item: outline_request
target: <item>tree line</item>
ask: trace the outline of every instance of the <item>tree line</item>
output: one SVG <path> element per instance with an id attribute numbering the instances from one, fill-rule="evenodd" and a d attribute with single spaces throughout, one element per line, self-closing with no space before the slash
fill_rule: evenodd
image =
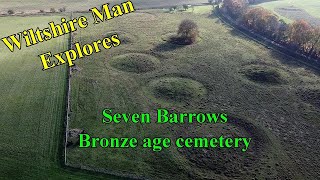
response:
<path id="1" fill-rule="evenodd" d="M 224 0 L 221 9 L 223 13 L 229 15 L 233 19 L 239 24 L 269 39 L 290 49 L 305 55 L 305 56 L 317 59 L 320 59 L 320 26 L 315 26 L 311 25 L 308 21 L 303 19 L 288 23 L 281 19 L 273 12 L 261 7 L 250 7 L 249 5 L 253 1 L 245 0 Z"/>

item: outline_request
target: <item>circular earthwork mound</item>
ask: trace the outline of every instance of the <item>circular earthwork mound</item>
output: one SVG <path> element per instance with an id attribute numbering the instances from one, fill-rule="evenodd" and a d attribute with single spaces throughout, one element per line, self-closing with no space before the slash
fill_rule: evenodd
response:
<path id="1" fill-rule="evenodd" d="M 249 80 L 257 83 L 264 84 L 276 85 L 279 84 L 285 84 L 287 81 L 287 74 L 283 70 L 273 67 L 261 65 L 251 65 L 242 69 L 240 72 L 242 74 Z"/>
<path id="2" fill-rule="evenodd" d="M 204 86 L 199 82 L 187 78 L 173 77 L 162 77 L 164 78 L 156 79 L 150 82 L 148 86 L 153 96 L 158 99 L 167 101 L 180 102 L 184 102 L 198 99 L 202 97 L 206 94 L 206 90 Z"/>
<path id="3" fill-rule="evenodd" d="M 155 70 L 159 66 L 160 62 L 156 57 L 147 54 L 137 53 L 128 53 L 130 54 L 126 54 L 113 57 L 109 62 L 111 66 L 119 70 L 128 72 L 137 73 L 144 73 Z"/>
<path id="4" fill-rule="evenodd" d="M 108 37 L 109 37 L 116 34 L 118 35 L 120 40 L 122 44 L 130 44 L 135 42 L 139 39 L 137 37 L 127 32 L 123 31 L 110 31 L 108 32 L 103 36 Z"/>

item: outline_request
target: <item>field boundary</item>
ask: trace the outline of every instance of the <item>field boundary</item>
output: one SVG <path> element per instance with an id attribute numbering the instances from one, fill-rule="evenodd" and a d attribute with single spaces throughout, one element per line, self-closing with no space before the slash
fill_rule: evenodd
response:
<path id="1" fill-rule="evenodd" d="M 90 172 L 102 174 L 108 176 L 113 176 L 113 178 L 118 179 L 124 178 L 129 179 L 143 179 L 143 177 L 140 177 L 129 174 L 124 174 L 113 172 L 113 171 L 101 168 L 95 168 L 87 166 L 76 166 L 71 164 L 67 162 L 67 148 L 68 142 L 69 126 L 69 122 L 71 119 L 71 88 L 72 68 L 74 67 L 67 66 L 66 89 L 66 97 L 65 104 L 66 110 L 65 108 L 64 137 L 64 149 L 63 156 L 64 162 L 62 165 L 65 167 L 72 168 L 70 169 L 78 170 L 90 173 Z M 73 47 L 74 38 L 74 34 L 75 33 L 71 32 L 68 41 L 68 48 L 72 49 Z M 72 19 L 73 17 L 73 13 L 75 12 L 71 12 L 70 18 Z"/>
<path id="2" fill-rule="evenodd" d="M 66 98 L 66 110 L 65 125 L 65 129 L 64 127 L 65 132 L 65 136 L 64 151 L 64 164 L 67 165 L 67 150 L 68 138 L 69 124 L 71 109 L 70 104 L 70 100 L 71 84 L 70 80 L 71 76 L 71 70 L 70 66 L 67 66 L 67 75 L 66 79 L 67 83 L 66 87 L 67 91 Z M 71 50 L 72 48 L 73 36 L 73 32 L 71 32 L 69 38 L 69 40 L 68 45 Z M 72 20 L 73 16 L 73 12 L 72 11 L 70 17 Z"/>
<path id="3" fill-rule="evenodd" d="M 224 15 L 220 12 L 220 8 L 216 7 L 214 11 L 217 16 L 222 22 L 241 33 L 241 34 L 257 43 L 262 45 L 269 49 L 273 50 L 283 55 L 288 56 L 292 58 L 296 61 L 308 67 L 317 71 L 320 73 L 320 64 L 319 60 L 312 58 L 308 58 L 308 57 L 297 52 L 295 52 L 271 40 L 265 37 L 253 32 L 246 28 L 239 25 L 230 18 Z M 304 60 L 299 60 L 302 59 Z"/>

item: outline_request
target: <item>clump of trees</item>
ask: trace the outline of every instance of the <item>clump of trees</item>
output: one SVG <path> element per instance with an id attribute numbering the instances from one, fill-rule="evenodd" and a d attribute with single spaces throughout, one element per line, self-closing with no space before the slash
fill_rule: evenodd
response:
<path id="1" fill-rule="evenodd" d="M 284 46 L 292 50 L 296 51 L 305 55 L 309 57 L 316 58 L 320 58 L 320 27 L 316 27 L 311 25 L 308 21 L 304 20 L 297 20 L 292 23 L 288 24 L 283 20 L 279 18 L 276 14 L 268 10 L 261 7 L 254 7 L 252 8 L 247 5 L 252 1 L 242 0 L 224 0 L 222 8 L 222 12 L 229 15 L 232 18 L 240 25 L 245 27 L 250 30 Z"/>
<path id="2" fill-rule="evenodd" d="M 6 12 L 10 15 L 14 14 L 14 11 L 10 9 L 11 10 L 9 10 Z"/>
<path id="3" fill-rule="evenodd" d="M 255 31 L 259 31 L 266 36 L 270 38 L 275 37 L 279 27 L 280 27 L 279 18 L 274 14 L 270 11 L 260 7 L 255 7 L 257 8 L 251 8 L 247 10 L 242 14 L 242 18 L 241 20 L 242 24 L 251 29 Z"/>
<path id="4" fill-rule="evenodd" d="M 247 0 L 224 0 L 223 3 L 223 10 L 227 13 L 233 18 L 237 18 L 243 14 L 246 9 L 247 8 L 249 3 L 248 2 Z"/>
<path id="5" fill-rule="evenodd" d="M 66 11 L 66 7 L 61 7 L 63 8 L 59 8 L 59 12 L 65 12 Z"/>
<path id="6" fill-rule="evenodd" d="M 185 4 L 183 6 L 183 10 L 186 11 L 190 8 L 188 7 L 191 7 L 191 5 Z"/>
<path id="7" fill-rule="evenodd" d="M 208 3 L 211 4 L 216 5 L 220 4 L 223 0 L 208 0 Z"/>
<path id="8" fill-rule="evenodd" d="M 54 8 L 50 8 L 50 12 L 53 13 L 57 12 L 56 11 Z"/>
<path id="9" fill-rule="evenodd" d="M 188 19 L 185 20 L 183 20 L 180 24 L 177 32 L 177 36 L 170 39 L 174 42 L 174 43 L 184 45 L 189 45 L 195 43 L 199 35 L 199 32 L 197 24 L 193 21 Z"/>
<path id="10" fill-rule="evenodd" d="M 171 13 L 177 10 L 178 7 L 177 6 L 173 6 L 169 8 L 169 10 Z"/>

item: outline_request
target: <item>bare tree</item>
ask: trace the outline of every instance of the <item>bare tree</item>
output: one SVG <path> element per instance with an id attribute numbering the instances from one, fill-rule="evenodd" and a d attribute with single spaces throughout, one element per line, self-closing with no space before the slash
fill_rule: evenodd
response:
<path id="1" fill-rule="evenodd" d="M 186 44 L 190 44 L 194 43 L 199 35 L 199 32 L 197 24 L 191 20 L 187 19 L 185 20 L 183 20 L 179 26 L 177 34 L 178 34 L 178 39 L 180 42 L 181 43 Z"/>

